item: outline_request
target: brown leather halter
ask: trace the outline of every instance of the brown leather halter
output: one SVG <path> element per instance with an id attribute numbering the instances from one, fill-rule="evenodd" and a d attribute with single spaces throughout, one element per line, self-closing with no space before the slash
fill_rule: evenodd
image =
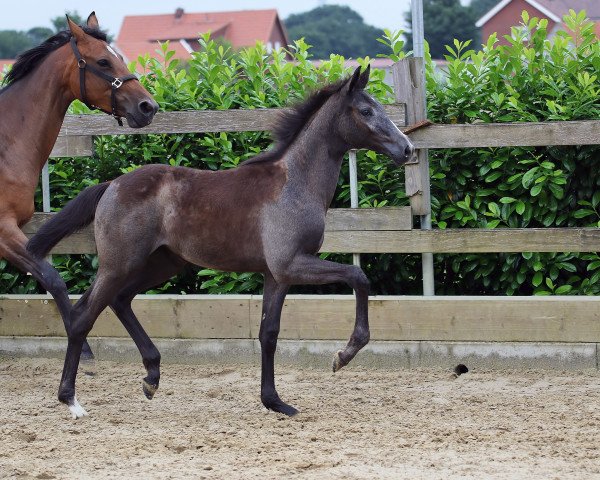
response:
<path id="1" fill-rule="evenodd" d="M 117 121 L 120 126 L 124 126 L 120 116 L 116 114 L 116 109 L 117 105 L 116 98 L 116 93 L 123 83 L 130 80 L 138 80 L 137 75 L 131 74 L 121 77 L 114 77 L 109 75 L 87 63 L 78 50 L 75 38 L 71 36 L 70 43 L 77 60 L 80 74 L 80 86 L 81 98 L 84 104 L 90 109 L 103 111 L 103 112 L 113 116 Z M 111 106 L 112 112 L 108 111 L 89 103 L 86 96 L 85 79 L 86 70 L 88 70 L 95 75 L 107 81 L 111 84 Z"/>

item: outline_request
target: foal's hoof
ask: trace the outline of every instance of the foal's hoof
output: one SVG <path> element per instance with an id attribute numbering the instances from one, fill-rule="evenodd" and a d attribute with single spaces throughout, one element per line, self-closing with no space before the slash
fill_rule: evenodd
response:
<path id="1" fill-rule="evenodd" d="M 142 386 L 144 394 L 148 400 L 152 400 L 152 399 L 156 392 L 158 388 L 158 383 L 154 384 L 148 383 L 147 379 L 143 379 L 142 384 Z"/>
<path id="2" fill-rule="evenodd" d="M 80 357 L 80 366 L 81 370 L 85 375 L 92 376 L 96 375 L 97 368 L 95 358 L 91 351 L 87 352 L 83 351 Z"/>
<path id="3" fill-rule="evenodd" d="M 336 372 L 346 365 L 348 364 L 342 360 L 341 355 L 344 352 L 340 349 L 334 356 L 332 367 L 334 373 Z"/>
<path id="4" fill-rule="evenodd" d="M 75 396 L 67 405 L 72 416 L 72 419 L 76 420 L 77 419 L 85 417 L 83 416 L 88 416 L 88 414 L 84 408 L 80 405 Z"/>
<path id="5" fill-rule="evenodd" d="M 93 353 L 89 345 L 86 340 L 86 342 L 84 342 L 80 356 L 81 361 L 93 361 L 95 358 Z"/>
<path id="6" fill-rule="evenodd" d="M 297 409 L 287 404 L 278 398 L 275 399 L 263 400 L 263 405 L 268 409 L 276 412 L 281 413 L 290 417 L 294 416 L 300 412 Z"/>
<path id="7" fill-rule="evenodd" d="M 291 417 L 296 415 L 300 412 L 298 410 L 290 405 L 284 404 L 286 403 L 281 402 L 281 404 L 274 407 L 268 407 L 269 409 L 279 413 L 281 413 L 289 417 Z"/>

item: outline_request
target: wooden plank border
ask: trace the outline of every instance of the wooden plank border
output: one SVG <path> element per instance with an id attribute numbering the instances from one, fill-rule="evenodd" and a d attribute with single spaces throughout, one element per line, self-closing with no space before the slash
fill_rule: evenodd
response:
<path id="1" fill-rule="evenodd" d="M 488 297 L 454 296 L 450 297 L 378 296 L 369 298 L 371 340 L 421 341 L 545 342 L 600 342 L 600 297 Z M 191 295 L 181 296 L 159 295 L 142 295 L 134 300 L 133 307 L 150 336 L 156 338 L 257 339 L 261 312 L 261 297 L 246 295 Z M 355 298 L 349 295 L 289 295 L 283 309 L 280 339 L 333 340 L 347 341 L 354 322 Z M 0 336 L 64 336 L 64 328 L 53 300 L 46 295 L 0 295 Z M 127 337 L 126 332 L 109 310 L 103 313 L 92 331 L 91 336 Z"/>

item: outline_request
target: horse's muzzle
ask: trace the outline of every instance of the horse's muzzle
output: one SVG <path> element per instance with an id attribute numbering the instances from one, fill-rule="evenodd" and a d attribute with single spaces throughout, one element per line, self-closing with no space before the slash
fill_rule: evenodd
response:
<path id="1" fill-rule="evenodd" d="M 415 149 L 411 142 L 403 142 L 401 143 L 387 143 L 383 145 L 384 149 L 383 153 L 390 157 L 390 158 L 397 166 L 401 166 L 408 162 L 412 160 L 415 154 Z"/>
<path id="2" fill-rule="evenodd" d="M 150 124 L 159 108 L 157 102 L 150 98 L 148 98 L 139 102 L 132 110 L 127 112 L 126 117 L 128 125 L 132 128 L 141 128 Z"/>

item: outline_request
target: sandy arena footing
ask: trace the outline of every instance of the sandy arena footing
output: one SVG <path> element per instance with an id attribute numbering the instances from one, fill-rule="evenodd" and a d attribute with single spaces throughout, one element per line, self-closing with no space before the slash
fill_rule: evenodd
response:
<path id="1" fill-rule="evenodd" d="M 164 364 L 159 391 L 153 401 L 146 400 L 141 391 L 142 364 L 98 361 L 96 376 L 79 375 L 77 397 L 91 416 L 77 421 L 71 420 L 67 408 L 55 399 L 63 361 L 56 359 L 0 357 L 0 478 L 45 479 L 99 478 L 236 479 L 293 478 L 395 479 L 522 478 L 600 478 L 600 375 L 596 369 L 573 371 L 505 368 L 485 369 L 472 364 L 470 372 L 453 379 L 448 368 L 369 368 L 351 364 L 334 375 L 325 364 L 318 368 L 278 364 L 277 371 L 278 389 L 283 399 L 300 409 L 300 415 L 290 418 L 264 410 L 259 401 L 260 370 L 257 365 L 235 363 L 229 354 L 230 363 L 217 365 Z"/>

